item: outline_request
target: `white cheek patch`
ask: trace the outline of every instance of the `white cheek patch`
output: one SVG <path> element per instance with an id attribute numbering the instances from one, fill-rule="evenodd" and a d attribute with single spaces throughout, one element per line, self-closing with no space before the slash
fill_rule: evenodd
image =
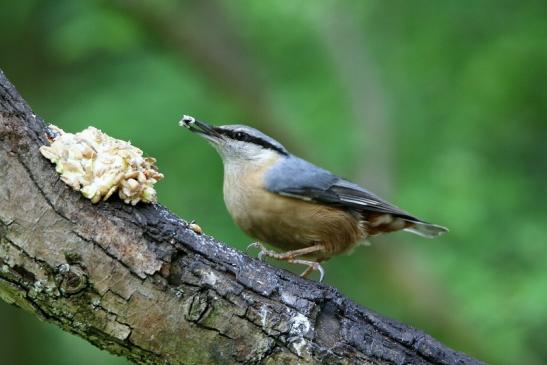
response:
<path id="1" fill-rule="evenodd" d="M 260 164 L 273 158 L 279 156 L 276 152 L 253 144 L 236 141 L 227 141 L 227 142 L 219 144 L 216 147 L 223 159 L 225 163 L 232 164 L 246 165 L 249 164 Z"/>

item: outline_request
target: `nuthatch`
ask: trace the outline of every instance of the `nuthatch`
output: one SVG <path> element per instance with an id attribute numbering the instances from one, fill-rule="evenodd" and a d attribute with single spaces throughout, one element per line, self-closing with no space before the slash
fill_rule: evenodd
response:
<path id="1" fill-rule="evenodd" d="M 253 128 L 242 125 L 213 126 L 184 115 L 179 124 L 207 139 L 217 150 L 224 162 L 224 199 L 228 210 L 237 225 L 250 236 L 279 248 L 285 252 L 277 253 L 266 249 L 259 243 L 252 244 L 261 249 L 259 258 L 266 256 L 308 266 L 302 275 L 305 276 L 314 270 L 319 270 L 322 278 L 325 273 L 319 263 L 349 250 L 367 237 L 389 232 L 403 230 L 431 238 L 448 231 L 445 227 L 425 222 L 396 207 L 367 190 L 291 154 L 276 140 Z"/>

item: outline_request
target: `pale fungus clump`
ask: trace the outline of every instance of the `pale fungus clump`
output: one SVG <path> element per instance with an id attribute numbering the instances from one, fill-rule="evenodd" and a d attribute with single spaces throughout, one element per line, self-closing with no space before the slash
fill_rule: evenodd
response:
<path id="1" fill-rule="evenodd" d="M 142 156 L 143 152 L 128 142 L 112 138 L 94 127 L 89 127 L 81 132 L 74 134 L 65 132 L 53 124 L 48 127 L 54 136 L 51 145 L 39 147 L 41 154 L 56 165 L 56 170 L 61 176 L 61 180 L 83 195 L 94 203 L 106 200 L 116 192 L 125 203 L 134 205 L 141 201 L 147 203 L 156 202 L 156 192 L 153 185 L 164 177 L 158 172 L 154 158 Z"/>

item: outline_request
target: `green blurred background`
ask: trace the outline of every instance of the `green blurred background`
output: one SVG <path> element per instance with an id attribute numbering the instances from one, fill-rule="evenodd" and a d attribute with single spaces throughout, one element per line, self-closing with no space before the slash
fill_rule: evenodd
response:
<path id="1" fill-rule="evenodd" d="M 326 264 L 326 281 L 360 304 L 428 332 L 450 346 L 489 362 L 500 364 L 547 364 L 547 188 L 547 121 L 547 47 L 546 4 L 541 1 L 190 1 L 73 1 L 3 0 L 0 4 L 0 66 L 40 117 L 73 133 L 93 124 L 114 137 L 129 140 L 155 158 L 166 177 L 158 186 L 160 202 L 184 218 L 196 220 L 208 233 L 242 250 L 251 241 L 232 224 L 222 201 L 222 168 L 216 152 L 202 140 L 176 126 L 182 114 L 189 114 L 217 124 L 240 122 L 254 126 L 282 141 L 291 151 L 367 187 L 424 219 L 448 226 L 452 232 L 432 242 L 403 232 L 375 239 L 370 247 L 358 247 L 351 256 L 339 256 Z M 0 362 L 4 364 L 122 364 L 127 363 L 2 302 L 0 306 Z"/>

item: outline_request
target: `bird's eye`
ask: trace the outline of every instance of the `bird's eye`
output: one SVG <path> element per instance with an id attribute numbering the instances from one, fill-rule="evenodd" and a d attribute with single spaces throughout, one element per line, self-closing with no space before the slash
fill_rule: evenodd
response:
<path id="1" fill-rule="evenodd" d="M 242 141 L 246 139 L 246 135 L 244 133 L 240 132 L 236 132 L 234 136 L 235 136 L 235 139 Z"/>

